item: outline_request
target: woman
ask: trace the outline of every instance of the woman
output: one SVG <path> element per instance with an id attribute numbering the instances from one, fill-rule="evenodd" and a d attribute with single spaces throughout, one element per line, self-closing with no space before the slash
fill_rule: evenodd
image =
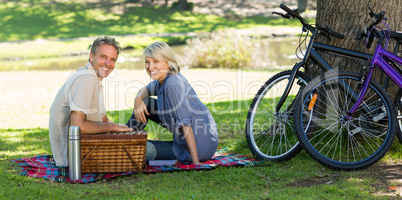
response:
<path id="1" fill-rule="evenodd" d="M 164 160 L 175 159 L 192 161 L 195 164 L 200 165 L 202 161 L 209 160 L 214 154 L 218 145 L 218 135 L 215 122 L 208 108 L 200 101 L 195 92 L 184 77 L 180 73 L 180 68 L 170 47 L 165 42 L 155 42 L 147 47 L 143 53 L 145 61 L 145 68 L 147 72 L 153 80 L 139 91 L 135 99 L 133 114 L 129 120 L 127 125 L 135 130 L 143 130 L 146 124 L 149 119 L 159 124 L 173 133 L 173 141 L 154 141 L 150 140 L 147 144 L 147 156 L 146 160 Z M 157 99 L 151 98 L 149 96 L 157 96 Z"/>

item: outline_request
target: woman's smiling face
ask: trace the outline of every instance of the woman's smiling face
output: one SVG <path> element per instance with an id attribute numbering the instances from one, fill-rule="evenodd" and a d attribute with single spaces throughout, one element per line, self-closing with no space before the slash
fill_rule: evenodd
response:
<path id="1" fill-rule="evenodd" d="M 148 57 L 146 57 L 145 60 L 145 68 L 147 71 L 147 72 L 153 80 L 158 80 L 162 85 L 166 76 L 170 69 L 168 64 L 167 61 L 162 60 L 158 60 Z"/>

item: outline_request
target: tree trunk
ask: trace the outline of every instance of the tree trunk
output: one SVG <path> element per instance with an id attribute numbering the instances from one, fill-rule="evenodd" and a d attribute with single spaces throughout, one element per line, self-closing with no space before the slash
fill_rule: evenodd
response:
<path id="1" fill-rule="evenodd" d="M 327 24 L 332 27 L 334 31 L 341 33 L 345 35 L 345 39 L 342 40 L 333 38 L 330 41 L 324 37 L 319 37 L 317 41 L 327 44 L 362 52 L 365 52 L 365 38 L 361 40 L 354 39 L 364 30 L 364 27 L 369 25 L 373 20 L 369 15 L 368 7 L 371 7 L 374 13 L 386 12 L 387 22 L 392 31 L 402 31 L 402 5 L 401 0 L 321 0 L 317 0 L 317 9 L 316 24 L 321 25 Z M 331 66 L 340 68 L 338 70 L 346 71 L 363 72 L 362 67 L 364 66 L 368 66 L 369 62 L 338 56 L 330 55 L 328 53 L 324 57 Z M 322 73 L 317 67 L 310 67 L 305 70 L 310 76 L 314 77 Z M 379 80 L 385 76 L 377 69 L 375 72 L 375 76 L 374 80 L 381 83 Z M 373 43 L 372 48 L 367 51 L 372 54 L 375 47 L 376 39 Z M 395 42 L 389 45 L 389 50 L 392 52 L 395 46 Z M 391 83 L 392 94 L 397 89 L 394 83 Z"/>
<path id="2" fill-rule="evenodd" d="M 309 0 L 298 0 L 298 12 L 300 13 L 304 12 L 307 8 L 307 1 Z"/>
<path id="3" fill-rule="evenodd" d="M 187 9 L 187 0 L 179 0 L 178 3 L 178 9 L 185 10 Z"/>

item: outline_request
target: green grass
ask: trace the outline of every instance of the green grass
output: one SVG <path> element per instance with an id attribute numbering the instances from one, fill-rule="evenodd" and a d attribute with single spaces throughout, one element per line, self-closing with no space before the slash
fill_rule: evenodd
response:
<path id="1" fill-rule="evenodd" d="M 229 19 L 213 15 L 208 15 L 195 13 L 188 11 L 180 11 L 166 7 L 126 7 L 122 13 L 113 12 L 113 6 L 118 4 L 87 3 L 76 1 L 70 1 L 54 3 L 49 3 L 45 0 L 44 3 L 14 2 L 1 3 L 0 8 L 0 26 L 3 27 L 0 36 L 0 41 L 10 41 L 40 39 L 65 38 L 72 38 L 94 36 L 105 34 L 110 35 L 120 35 L 146 33 L 193 32 L 209 32 L 226 28 L 246 28 L 267 25 L 273 26 L 284 25 L 288 26 L 291 25 L 301 26 L 296 20 L 287 20 L 280 18 L 254 17 L 238 17 L 234 19 Z"/>
<path id="2" fill-rule="evenodd" d="M 185 11 L 179 11 L 171 8 L 154 6 L 144 7 L 126 7 L 122 13 L 113 12 L 114 8 L 124 0 L 115 0 L 110 3 L 88 3 L 77 1 L 54 2 L 43 0 L 33 3 L 29 1 L 12 1 L 0 4 L 0 26 L 2 30 L 0 34 L 0 42 L 12 42 L 10 43 L 0 43 L 0 59 L 7 60 L 16 60 L 38 58 L 59 57 L 82 52 L 87 52 L 89 44 L 93 41 L 93 37 L 101 35 L 111 35 L 116 36 L 122 47 L 137 49 L 139 54 L 144 47 L 157 40 L 162 40 L 171 45 L 184 44 L 188 36 L 171 36 L 167 37 L 147 36 L 134 36 L 138 34 L 177 33 L 200 32 L 209 32 L 231 28 L 238 29 L 265 26 L 295 26 L 300 27 L 300 23 L 296 20 L 287 20 L 282 18 L 264 17 L 257 16 L 253 17 L 242 17 L 228 18 Z M 51 41 L 37 40 L 46 39 Z"/>
<path id="3" fill-rule="evenodd" d="M 290 161 L 282 163 L 269 163 L 265 166 L 257 167 L 218 167 L 214 170 L 192 171 L 180 171 L 166 173 L 144 174 L 138 174 L 87 184 L 69 184 L 32 178 L 18 175 L 18 167 L 12 165 L 11 159 L 46 154 L 51 154 L 47 128 L 33 128 L 29 129 L 0 129 L 0 199 L 7 199 L 148 199 L 388 199 L 388 197 L 373 195 L 378 192 L 388 193 L 387 184 L 379 180 L 386 174 L 382 171 L 373 172 L 368 169 L 355 172 L 334 171 L 320 165 L 310 158 L 303 152 Z M 219 148 L 227 148 L 232 152 L 249 154 L 244 135 L 245 120 L 250 100 L 238 101 L 219 102 L 207 105 L 211 111 L 219 127 L 220 141 Z M 398 150 L 402 147 L 399 142 L 395 142 L 390 151 L 381 162 L 392 162 L 399 161 L 402 157 Z M 131 110 L 108 112 L 109 117 L 117 122 L 124 123 L 131 114 Z M 150 138 L 171 139 L 171 134 L 150 132 Z M 155 130 L 155 124 L 150 124 L 147 130 Z"/>

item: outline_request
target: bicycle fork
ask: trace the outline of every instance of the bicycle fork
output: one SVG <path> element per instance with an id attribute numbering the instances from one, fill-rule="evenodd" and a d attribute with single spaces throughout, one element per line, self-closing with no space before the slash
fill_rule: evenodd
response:
<path id="1" fill-rule="evenodd" d="M 383 54 L 383 50 L 379 44 L 373 56 L 373 59 L 369 66 L 367 74 L 363 84 L 363 86 L 355 103 L 348 113 L 347 115 L 349 119 L 358 108 L 362 102 L 364 97 L 366 94 L 371 79 L 374 71 L 374 67 L 377 66 L 383 71 L 385 71 L 392 80 L 394 80 L 397 85 L 401 88 L 402 86 L 402 82 L 399 78 L 398 80 L 399 73 L 393 68 L 385 61 L 382 58 Z M 383 116 L 384 114 L 382 113 L 377 116 L 373 116 L 373 120 L 377 120 Z"/>
<path id="2" fill-rule="evenodd" d="M 299 70 L 305 63 L 306 62 L 302 61 L 300 62 L 295 64 L 290 75 L 288 79 L 289 81 L 286 87 L 284 92 L 275 108 L 275 113 L 279 113 L 280 108 L 281 108 L 289 94 L 292 86 L 294 82 L 295 78 L 296 80 L 296 75 Z M 302 90 L 301 88 L 300 93 Z"/>

